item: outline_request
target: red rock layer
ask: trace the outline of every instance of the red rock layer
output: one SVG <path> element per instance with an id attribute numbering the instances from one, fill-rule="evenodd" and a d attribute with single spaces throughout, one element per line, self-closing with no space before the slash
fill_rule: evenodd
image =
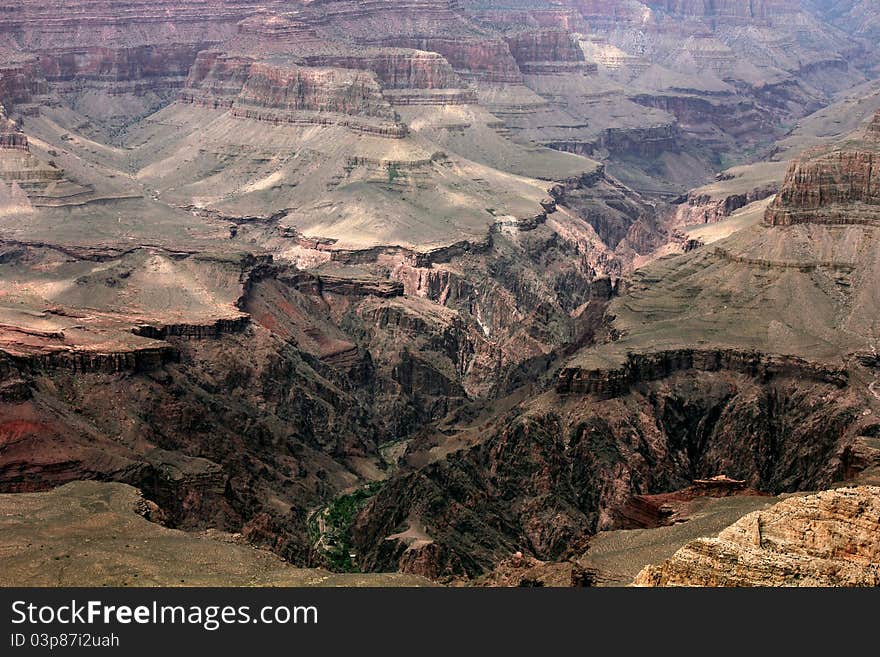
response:
<path id="1" fill-rule="evenodd" d="M 375 73 L 383 88 L 388 89 L 455 89 L 462 88 L 464 84 L 446 60 L 439 53 L 416 51 L 394 51 L 361 55 L 356 53 L 346 54 L 317 54 L 304 57 L 305 62 L 310 66 L 319 66 L 366 70 Z"/>
<path id="2" fill-rule="evenodd" d="M 765 19 L 778 16 L 783 13 L 799 11 L 800 7 L 796 0 L 641 0 L 650 7 L 678 15 L 690 17 L 748 21 Z"/>
<path id="3" fill-rule="evenodd" d="M 23 0 L 0 0 L 0 32 L 14 35 L 24 47 L 33 50 L 62 46 L 109 45 L 130 46 L 154 43 L 181 43 L 203 41 L 207 36 L 233 33 L 237 22 L 260 9 L 282 4 L 272 0 L 81 0 L 74 2 Z"/>
<path id="4" fill-rule="evenodd" d="M 16 63 L 0 64 L 0 102 L 4 103 L 8 108 L 19 103 L 30 103 L 35 95 L 47 93 L 48 89 L 45 81 L 40 74 L 38 61 L 34 58 Z"/>
<path id="5" fill-rule="evenodd" d="M 506 39 L 512 55 L 519 65 L 530 62 L 566 61 L 572 62 L 584 61 L 584 54 L 575 44 L 571 35 L 567 31 L 547 29 L 546 30 L 525 31 L 510 35 Z"/>
<path id="6" fill-rule="evenodd" d="M 721 532 L 717 538 L 701 538 L 688 544 L 663 563 L 643 569 L 633 583 L 642 586 L 875 586 L 880 585 L 880 541 L 878 537 L 878 515 L 880 511 L 880 488 L 866 486 L 825 491 L 811 496 L 789 498 L 767 509 L 751 513 Z"/>
<path id="7" fill-rule="evenodd" d="M 396 122 L 393 110 L 383 96 L 379 84 L 371 73 L 349 69 L 304 67 L 293 63 L 274 63 L 255 61 L 251 58 L 206 51 L 199 55 L 180 97 L 181 101 L 231 110 L 234 116 L 262 121 L 298 123 L 339 123 L 357 129 L 400 137 L 406 130 Z M 339 115 L 350 117 L 342 120 Z"/>
<path id="8" fill-rule="evenodd" d="M 0 104 L 0 150 L 16 150 L 29 151 L 27 135 L 18 130 L 16 124 L 7 117 L 4 107 Z"/>
<path id="9" fill-rule="evenodd" d="M 407 48 L 437 52 L 447 60 L 458 74 L 467 79 L 474 79 L 488 82 L 517 84 L 522 82 L 522 75 L 511 53 L 508 45 L 504 40 L 488 38 L 482 39 L 435 37 L 422 38 L 412 37 L 385 37 L 377 45 Z"/>
<path id="10" fill-rule="evenodd" d="M 880 220 L 880 173 L 878 166 L 880 159 L 880 112 L 867 127 L 862 140 L 849 142 L 831 151 L 812 152 L 793 162 L 788 171 L 780 191 L 766 213 L 765 220 L 767 224 L 781 226 L 803 223 L 870 224 Z"/>

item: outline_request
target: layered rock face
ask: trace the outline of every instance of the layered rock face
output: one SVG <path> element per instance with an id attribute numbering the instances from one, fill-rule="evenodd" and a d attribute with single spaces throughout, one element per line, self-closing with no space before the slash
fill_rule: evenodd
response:
<path id="1" fill-rule="evenodd" d="M 546 367 L 548 352 L 578 329 L 568 310 L 590 301 L 592 273 L 584 262 L 571 262 L 571 248 L 543 225 L 513 239 L 499 233 L 492 251 L 455 256 L 449 270 L 424 260 L 395 271 L 398 281 L 370 273 L 343 268 L 306 273 L 260 258 L 232 259 L 105 251 L 57 252 L 48 247 L 9 246 L 2 259 L 7 268 L 39 270 L 59 261 L 78 270 L 70 284 L 113 309 L 113 320 L 84 317 L 72 298 L 37 315 L 34 328 L 7 328 L 1 333 L 4 455 L 0 462 L 0 487 L 7 491 L 33 491 L 83 478 L 119 480 L 139 487 L 161 507 L 169 524 L 192 529 L 209 525 L 242 530 L 250 539 L 302 564 L 310 557 L 306 508 L 319 505 L 359 480 L 361 466 L 386 468 L 376 449 L 381 436 L 406 436 L 468 403 L 468 394 L 491 396 L 518 385 Z M 204 295 L 206 282 L 217 298 L 202 316 L 186 291 L 155 292 L 156 276 L 166 279 L 169 266 Z M 545 282 L 530 274 L 538 259 L 551 274 Z M 223 412 L 214 404 L 219 397 L 235 401 Z M 285 490 L 283 504 L 265 502 Z M 538 313 L 530 310 L 555 294 Z M 178 299 L 169 309 L 161 306 L 167 298 Z M 44 451 L 47 438 L 56 448 Z M 187 305 L 187 316 L 174 318 Z"/>
<path id="2" fill-rule="evenodd" d="M 880 582 L 880 534 L 877 529 L 880 510 L 880 487 L 858 487 L 832 490 L 802 497 L 792 497 L 765 510 L 751 513 L 720 533 L 717 538 L 701 539 L 688 544 L 664 563 L 645 568 L 633 581 L 638 586 L 877 586 Z"/>
<path id="3" fill-rule="evenodd" d="M 9 27 L 26 51 L 39 54 L 40 77 L 89 117 L 110 124 L 112 135 L 126 129 L 129 121 L 114 108 L 118 101 L 96 104 L 88 96 L 103 93 L 137 106 L 142 117 L 170 102 L 199 51 L 227 43 L 235 53 L 250 39 L 250 55 L 257 59 L 272 53 L 313 53 L 299 64 L 375 71 L 383 89 L 402 92 L 386 95 L 394 104 L 407 105 L 470 104 L 477 98 L 467 84 L 485 87 L 488 95 L 498 96 L 496 88 L 524 83 L 539 96 L 563 106 L 563 111 L 541 112 L 522 123 L 522 111 L 536 102 L 532 94 L 524 104 L 521 90 L 491 105 L 511 114 L 511 127 L 533 140 L 571 153 L 600 154 L 624 162 L 634 180 L 646 174 L 655 179 L 650 189 L 673 187 L 677 194 L 697 179 L 680 179 L 685 166 L 672 160 L 704 159 L 768 137 L 801 106 L 815 105 L 814 89 L 825 89 L 829 79 L 848 77 L 851 71 L 825 76 L 826 60 L 817 61 L 813 51 L 822 48 L 837 53 L 840 39 L 817 40 L 813 22 L 800 31 L 806 36 L 778 49 L 805 50 L 803 57 L 779 59 L 781 74 L 768 82 L 734 65 L 740 48 L 752 53 L 778 48 L 762 31 L 766 22 L 789 35 L 786 19 L 794 10 L 789 3 L 664 3 L 574 3 L 574 8 L 488 9 L 476 12 L 444 1 L 346 3 L 340 2 L 313 3 L 286 14 L 290 7 L 280 2 L 214 1 L 161 4 L 161 13 L 151 12 L 144 2 L 92 3 L 55 17 L 51 7 L 28 3 L 10 15 Z M 606 81 L 584 86 L 580 78 L 596 75 L 596 65 L 585 60 L 577 41 L 591 26 L 611 32 L 615 46 L 626 56 L 659 67 L 637 85 L 638 93 L 618 93 L 612 101 Z M 435 56 L 390 53 L 361 56 L 352 53 L 367 46 L 431 51 Z M 692 75 L 691 59 L 702 69 L 717 68 L 709 85 Z M 810 89 L 801 89 L 795 76 L 804 74 L 801 66 L 822 69 L 809 80 Z M 641 16 L 647 16 L 646 42 L 638 44 L 631 39 Z M 659 110 L 650 119 L 638 121 L 633 101 Z M 707 27 L 676 28 L 666 15 L 682 16 Z M 700 28 L 718 32 L 710 38 L 691 39 Z M 741 25 L 752 28 L 745 45 L 736 31 Z M 645 158 L 663 163 L 659 170 L 639 163 Z M 415 89 L 450 90 L 432 94 L 410 93 Z M 722 80 L 741 79 L 736 90 Z M 829 59 L 846 68 L 846 62 L 836 55 Z M 806 22 L 803 10 L 794 22 Z M 198 20 L 206 10 L 211 19 Z"/>
<path id="4" fill-rule="evenodd" d="M 213 29 L 233 28 L 236 22 L 257 10 L 279 4 L 273 1 L 241 0 L 168 0 L 157 3 L 144 0 L 129 0 L 125 2 L 99 0 L 64 6 L 65 11 L 60 11 L 62 3 L 49 3 L 26 0 L 22 2 L 6 2 L 1 6 L 4 32 L 12 34 L 21 39 L 24 45 L 34 50 L 50 42 L 62 40 L 66 37 L 90 42 L 90 45 L 100 45 L 102 41 L 136 41 L 163 35 L 169 42 L 168 27 L 178 26 L 177 36 L 204 33 Z"/>
<path id="5" fill-rule="evenodd" d="M 820 14 L 833 24 L 866 37 L 875 38 L 880 34 L 880 11 L 875 3 L 870 0 L 811 0 L 812 4 Z"/>
<path id="6" fill-rule="evenodd" d="M 79 50 L 63 51 L 42 55 L 40 59 L 40 68 L 43 75 L 49 82 L 94 81 L 120 83 L 136 81 L 147 85 L 152 78 L 185 78 L 202 44 L 173 44 L 164 47 L 144 46 L 129 48 L 111 48 L 91 47 Z"/>
<path id="7" fill-rule="evenodd" d="M 13 118 L 0 120 L 0 176 L 16 186 L 0 206 L 0 492 L 38 491 L 79 479 L 112 480 L 139 487 L 171 527 L 227 529 L 294 562 L 419 573 L 437 579 L 482 577 L 487 585 L 588 585 L 593 576 L 572 562 L 596 531 L 614 528 L 637 496 L 667 493 L 723 472 L 771 494 L 825 486 L 872 463 L 871 362 L 829 357 L 867 348 L 854 340 L 841 347 L 829 333 L 865 336 L 874 302 L 854 273 L 869 238 L 853 233 L 817 241 L 801 226 L 788 233 L 784 250 L 774 243 L 718 245 L 634 274 L 632 269 L 668 250 L 667 199 L 705 182 L 722 154 L 742 154 L 862 74 L 841 58 L 843 38 L 781 2 L 581 2 L 552 7 L 474 6 L 445 0 L 281 2 L 186 0 L 179 2 L 86 2 L 59 13 L 57 4 L 7 3 L 0 15 L 13 54 L 0 71 L 0 93 Z M 819 207 L 873 198 L 871 174 L 854 160 L 829 174 Z M 818 330 L 781 313 L 787 298 L 804 298 Z M 342 505 L 347 509 L 328 550 L 324 520 Z M 808 190 L 780 201 L 786 209 L 814 203 Z M 726 197 L 718 216 L 753 197 Z M 810 275 L 825 296 L 799 292 Z M 829 308 L 866 308 L 840 320 Z M 782 351 L 796 330 L 804 348 Z M 736 331 L 718 327 L 731 314 Z M 686 331 L 673 324 L 697 316 Z"/>
<path id="8" fill-rule="evenodd" d="M 584 56 L 582 50 L 576 46 L 572 36 L 569 32 L 560 30 L 545 30 L 514 33 L 506 37 L 511 53 L 521 70 L 525 73 L 531 73 L 539 71 L 550 71 L 549 65 L 556 62 L 559 70 L 565 70 L 565 66 L 559 64 L 568 63 L 584 62 Z"/>
<path id="9" fill-rule="evenodd" d="M 740 22 L 748 23 L 757 20 L 777 19 L 788 13 L 794 13 L 802 9 L 796 0 L 724 0 L 720 2 L 711 0 L 645 0 L 644 4 L 652 8 L 684 16 L 715 19 L 727 22 Z"/>
<path id="10" fill-rule="evenodd" d="M 200 55 L 180 97 L 183 102 L 191 102 L 215 108 L 230 109 L 234 116 L 262 121 L 296 123 L 320 123 L 332 121 L 332 114 L 347 115 L 352 119 L 336 119 L 354 128 L 374 131 L 380 134 L 402 134 L 402 126 L 395 125 L 395 114 L 382 95 L 380 87 L 372 75 L 342 68 L 299 67 L 295 64 L 260 62 L 246 57 L 228 56 L 213 52 L 205 52 Z M 370 118 L 378 120 L 371 126 Z"/>
<path id="11" fill-rule="evenodd" d="M 518 417 L 499 421 L 488 437 L 484 426 L 470 439 L 476 442 L 428 465 L 406 469 L 395 475 L 358 517 L 353 533 L 364 567 L 378 571 L 393 568 L 434 577 L 475 576 L 490 570 L 493 563 L 519 550 L 543 560 L 567 558 L 585 551 L 590 536 L 599 530 L 612 528 L 637 494 L 683 489 L 694 481 L 724 472 L 758 490 L 778 492 L 829 485 L 842 472 L 844 447 L 860 432 L 859 405 L 846 389 L 784 377 L 765 383 L 722 371 L 694 378 L 682 373 L 642 387 L 619 399 L 593 405 L 584 400 L 541 396 L 527 404 Z M 416 466 L 432 446 L 411 444 L 409 460 Z M 420 542 L 409 541 L 412 527 L 419 527 Z"/>
<path id="12" fill-rule="evenodd" d="M 753 183 L 749 179 L 739 183 L 739 172 L 745 179 L 747 167 L 731 172 L 717 175 L 716 182 L 691 191 L 685 196 L 677 200 L 678 206 L 675 212 L 675 224 L 684 226 L 698 224 L 707 224 L 723 221 L 739 210 L 776 194 L 779 190 L 780 183 L 768 175 L 769 180 L 760 180 Z"/>
<path id="13" fill-rule="evenodd" d="M 30 79 L 20 83 L 12 99 L 3 92 L 4 80 L 0 81 L 0 102 L 45 103 L 47 93 L 59 94 L 86 115 L 103 124 L 104 129 L 112 133 L 125 128 L 133 119 L 126 114 L 135 106 L 140 117 L 151 113 L 166 103 L 182 85 L 199 51 L 235 34 L 237 21 L 274 3 L 266 2 L 216 0 L 152 3 L 135 0 L 123 3 L 100 1 L 75 4 L 26 2 L 9 4 L 1 9 L 0 28 L 15 42 L 15 50 L 33 57 L 35 62 L 23 74 Z M 94 99 L 105 95 L 103 103 Z M 120 102 L 126 110 L 120 111 Z"/>
<path id="14" fill-rule="evenodd" d="M 796 357 L 776 357 L 756 352 L 745 352 L 734 350 L 701 350 L 689 349 L 640 354 L 628 354 L 626 363 L 619 369 L 585 370 L 581 368 L 565 368 L 560 373 L 556 388 L 559 394 L 587 394 L 608 398 L 624 394 L 637 384 L 668 377 L 677 372 L 690 371 L 725 371 L 741 373 L 765 379 L 775 376 L 792 376 L 845 386 L 847 381 L 846 371 L 841 368 L 824 367 Z"/>
<path id="15" fill-rule="evenodd" d="M 514 59 L 506 42 L 500 39 L 489 39 L 483 40 L 447 38 L 439 36 L 422 38 L 408 37 L 387 37 L 370 43 L 382 45 L 437 52 L 445 58 L 462 78 L 500 84 L 516 84 L 522 81 L 521 72 Z"/>
<path id="16" fill-rule="evenodd" d="M 19 57 L 19 62 L 9 53 L 3 53 L 10 60 L 0 65 L 0 102 L 4 103 L 9 109 L 18 103 L 29 103 L 33 101 L 34 97 L 40 94 L 45 94 L 48 90 L 48 85 L 42 76 L 37 58 L 32 56 Z"/>
<path id="17" fill-rule="evenodd" d="M 869 124 L 860 139 L 849 142 L 840 147 L 810 153 L 792 163 L 777 197 L 767 212 L 766 221 L 769 225 L 783 226 L 801 223 L 838 224 L 872 224 L 877 222 L 876 206 L 880 205 L 880 176 L 874 171 L 880 150 L 880 113 Z"/>
<path id="18" fill-rule="evenodd" d="M 0 150 L 15 150 L 28 151 L 28 141 L 26 136 L 13 121 L 8 118 L 5 108 L 0 104 Z"/>
<path id="19" fill-rule="evenodd" d="M 0 104 L 0 185 L 3 189 L 0 198 L 0 212 L 7 214 L 27 214 L 33 210 L 25 193 L 43 190 L 48 186 L 62 179 L 63 171 L 54 163 L 45 163 L 31 153 L 28 138 L 16 122 L 8 118 L 4 105 Z"/>
<path id="20" fill-rule="evenodd" d="M 305 61 L 310 65 L 365 70 L 374 72 L 384 89 L 451 89 L 460 88 L 464 86 L 446 59 L 437 53 L 418 51 L 392 51 L 387 53 L 379 52 L 363 56 L 349 55 L 317 54 L 305 57 Z"/>

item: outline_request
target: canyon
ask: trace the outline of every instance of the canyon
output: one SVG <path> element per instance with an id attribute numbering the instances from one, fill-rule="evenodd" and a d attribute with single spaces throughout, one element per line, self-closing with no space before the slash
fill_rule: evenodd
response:
<path id="1" fill-rule="evenodd" d="M 112 544 L 89 556 L 88 584 L 119 583 L 123 566 L 142 574 L 141 584 L 176 583 L 149 563 L 154 557 L 167 568 L 175 545 L 206 545 L 215 554 L 253 552 L 241 570 L 216 576 L 233 584 L 271 569 L 263 583 L 587 586 L 636 583 L 785 584 L 753 574 L 797 551 L 797 525 L 782 527 L 771 554 L 753 555 L 729 509 L 768 514 L 812 497 L 787 496 L 853 483 L 870 503 L 880 458 L 876 352 L 878 187 L 874 165 L 880 139 L 880 65 L 871 27 L 879 14 L 870 3 L 785 0 L 713 3 L 637 0 L 502 3 L 467 0 L 182 0 L 63 3 L 19 1 L 0 3 L 0 502 L 45 517 L 45 529 L 15 525 L 11 553 L 25 584 L 41 583 L 42 556 L 28 552 L 26 532 L 42 531 L 66 551 L 100 499 L 102 524 L 156 543 L 156 555 L 113 556 Z M 672 518 L 685 527 L 661 558 L 642 549 L 620 568 L 603 563 L 600 546 L 629 532 L 668 532 Z M 804 583 L 871 584 L 876 553 L 843 564 L 797 567 Z M 823 491 L 802 512 L 810 524 L 853 511 Z M 188 561 L 170 568 L 192 582 L 217 584 Z M 743 572 L 731 581 L 717 575 L 741 547 Z M 740 484 L 730 490 L 697 485 L 723 474 Z M 49 512 L 62 503 L 70 518 Z"/>

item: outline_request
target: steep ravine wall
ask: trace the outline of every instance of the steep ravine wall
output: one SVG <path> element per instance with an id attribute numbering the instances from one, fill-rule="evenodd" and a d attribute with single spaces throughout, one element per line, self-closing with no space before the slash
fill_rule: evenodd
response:
<path id="1" fill-rule="evenodd" d="M 624 395 L 635 385 L 668 377 L 678 372 L 695 371 L 715 372 L 726 371 L 744 374 L 763 380 L 778 376 L 793 376 L 843 386 L 847 381 L 846 369 L 816 364 L 794 356 L 767 355 L 759 352 L 728 349 L 680 349 L 649 353 L 628 353 L 623 365 L 615 369 L 583 369 L 576 367 L 567 367 L 560 372 L 556 387 L 557 393 L 592 395 L 602 398 L 610 398 Z"/>

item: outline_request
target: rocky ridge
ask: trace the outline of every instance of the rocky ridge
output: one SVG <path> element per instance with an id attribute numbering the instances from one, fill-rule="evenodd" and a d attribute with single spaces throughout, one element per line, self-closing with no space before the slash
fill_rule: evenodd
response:
<path id="1" fill-rule="evenodd" d="M 814 241 L 813 226 L 791 226 L 780 249 L 775 225 L 754 228 L 759 237 L 702 249 L 630 274 L 669 240 L 664 203 L 717 168 L 712 153 L 741 153 L 865 74 L 841 54 L 858 48 L 834 30 L 818 30 L 809 15 L 781 3 L 591 3 L 513 9 L 434 0 L 311 3 L 193 2 L 175 4 L 87 2 L 58 17 L 29 1 L 2 14 L 15 41 L 0 86 L 14 120 L 3 123 L 0 159 L 17 188 L 13 203 L 1 204 L 3 305 L 0 309 L 1 491 L 38 491 L 78 479 L 119 480 L 141 488 L 174 528 L 231 530 L 295 563 L 327 564 L 309 520 L 339 497 L 369 488 L 369 500 L 345 528 L 361 570 L 397 569 L 438 579 L 486 577 L 500 583 L 590 583 L 571 561 L 637 497 L 680 489 L 723 470 L 773 494 L 824 486 L 870 462 L 872 363 L 847 354 L 865 352 L 871 301 L 860 282 L 862 233 Z M 802 275 L 814 276 L 821 294 L 809 323 L 765 311 L 754 336 L 719 327 L 719 319 L 740 313 L 724 284 L 749 290 L 749 308 L 767 308 L 767 297 L 796 298 L 773 277 L 805 290 Z M 848 162 L 846 174 L 831 174 L 834 201 L 844 205 L 867 174 Z M 829 307 L 854 309 L 845 346 L 828 340 Z M 25 156 L 57 178 L 27 187 Z M 704 311 L 697 330 L 680 332 L 661 322 Z M 738 65 L 748 51 L 774 61 L 761 71 Z M 787 210 L 813 203 L 806 192 L 780 201 Z M 733 209 L 747 194 L 726 196 L 713 216 Z"/>
<path id="2" fill-rule="evenodd" d="M 875 160 L 880 142 L 880 114 L 879 112 L 863 131 L 861 138 L 832 148 L 809 152 L 802 158 L 792 163 L 776 200 L 768 210 L 765 221 L 772 226 L 787 226 L 800 223 L 847 224 L 873 224 L 876 220 L 874 206 L 880 204 L 877 177 L 874 172 Z"/>
<path id="3" fill-rule="evenodd" d="M 880 543 L 877 538 L 880 514 L 880 489 L 872 486 L 831 490 L 802 497 L 792 497 L 765 510 L 748 514 L 714 538 L 701 539 L 688 544 L 665 563 L 646 567 L 633 581 L 636 586 L 877 586 L 880 581 Z"/>

